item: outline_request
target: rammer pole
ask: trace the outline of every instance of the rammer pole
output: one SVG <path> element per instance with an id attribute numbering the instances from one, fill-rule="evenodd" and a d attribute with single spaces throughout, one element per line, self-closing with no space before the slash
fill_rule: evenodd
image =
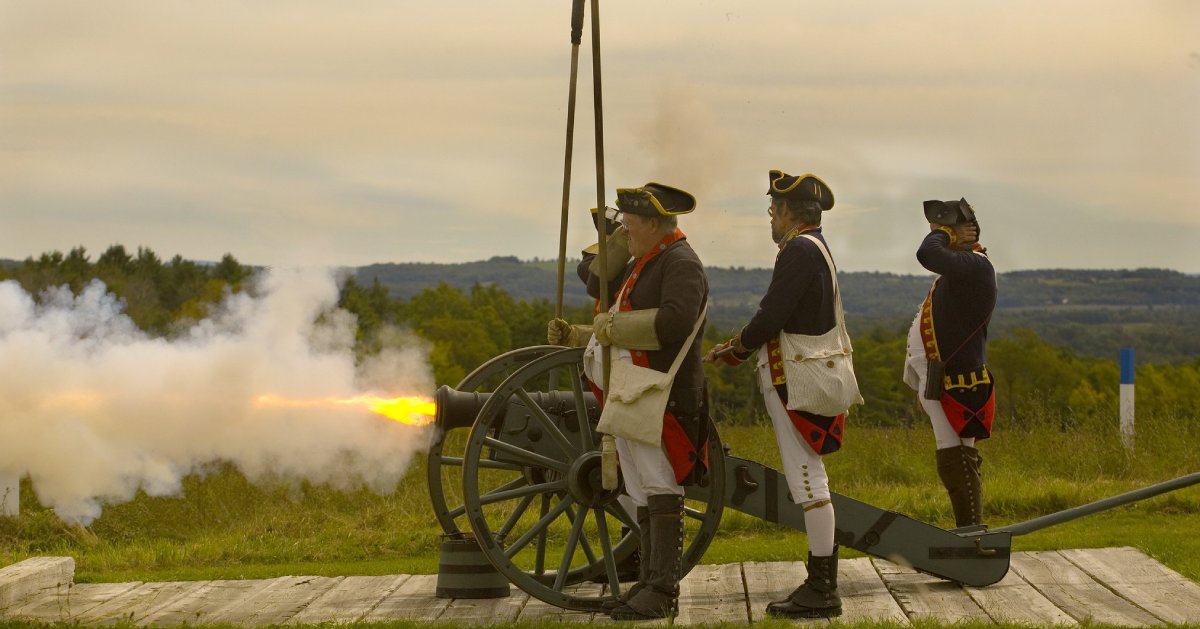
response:
<path id="1" fill-rule="evenodd" d="M 565 152 L 558 257 L 556 303 L 555 316 L 561 320 L 563 313 L 566 244 L 573 150 L 573 134 L 575 118 L 579 47 L 581 43 L 584 0 L 572 0 L 571 41 L 572 43 Z"/>

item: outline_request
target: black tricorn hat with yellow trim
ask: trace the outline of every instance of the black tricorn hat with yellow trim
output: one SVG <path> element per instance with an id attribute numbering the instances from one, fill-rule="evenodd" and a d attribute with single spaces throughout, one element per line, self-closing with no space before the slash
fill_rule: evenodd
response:
<path id="1" fill-rule="evenodd" d="M 829 186 L 818 177 L 810 173 L 798 176 L 791 176 L 779 170 L 770 170 L 768 195 L 793 201 L 811 201 L 817 203 L 822 211 L 829 211 L 834 205 L 834 196 Z"/>
<path id="2" fill-rule="evenodd" d="M 924 214 L 929 222 L 941 225 L 952 225 L 976 221 L 973 209 L 965 199 L 965 197 L 957 201 L 950 201 L 928 200 L 923 203 Z"/>
<path id="3" fill-rule="evenodd" d="M 650 182 L 639 188 L 618 188 L 616 203 L 621 212 L 649 217 L 662 216 L 671 216 L 693 212 L 696 206 L 696 200 L 694 196 L 680 189 L 658 183 Z"/>
<path id="4" fill-rule="evenodd" d="M 611 234 L 620 225 L 617 219 L 619 211 L 610 207 L 605 207 L 606 225 L 606 233 Z M 593 207 L 590 210 L 594 230 L 599 228 L 599 217 L 600 213 L 598 208 Z"/>

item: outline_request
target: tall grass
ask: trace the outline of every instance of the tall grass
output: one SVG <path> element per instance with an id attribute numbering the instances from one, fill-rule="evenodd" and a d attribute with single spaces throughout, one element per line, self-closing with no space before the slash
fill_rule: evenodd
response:
<path id="1" fill-rule="evenodd" d="M 993 438 L 976 443 L 983 456 L 986 517 L 993 522 L 1032 517 L 1200 470 L 1200 420 L 1171 415 L 1140 419 L 1133 450 L 1125 450 L 1116 424 L 1089 423 L 1064 430 L 1049 416 L 1038 427 L 1008 430 L 998 421 Z M 850 426 L 845 450 L 826 459 L 835 490 L 858 497 L 878 506 L 892 508 L 932 522 L 948 522 L 948 505 L 942 506 L 941 489 L 937 481 L 932 434 L 928 428 L 905 429 L 883 428 L 855 430 Z M 1179 497 L 1154 500 L 1148 508 L 1160 509 L 1179 502 Z M 1186 503 L 1195 508 L 1196 489 L 1176 494 L 1192 498 Z M 938 499 L 925 501 L 922 489 L 931 490 Z M 903 497 L 889 498 L 899 487 L 908 489 Z"/>
<path id="2" fill-rule="evenodd" d="M 418 462 L 391 494 L 344 492 L 303 484 L 252 485 L 230 465 L 215 464 L 186 479 L 182 497 L 168 498 L 140 495 L 128 503 L 106 506 L 101 517 L 85 528 L 65 524 L 39 503 L 28 478 L 22 482 L 20 518 L 0 518 L 0 566 L 34 555 L 68 555 L 76 558 L 78 581 L 227 578 L 257 578 L 290 574 L 436 573 L 442 531 L 432 517 L 422 461 Z M 1052 417 L 1038 423 L 1051 428 L 1010 431 L 1000 422 L 993 438 L 978 444 L 984 456 L 985 519 L 993 525 L 1013 523 L 1200 470 L 1200 421 L 1178 416 L 1142 417 L 1133 453 L 1124 450 L 1115 425 L 1060 428 Z M 932 434 L 928 428 L 868 428 L 855 426 L 851 418 L 844 450 L 826 458 L 834 491 L 941 526 L 952 526 L 950 507 L 936 475 Z M 1015 549 L 1134 545 L 1194 579 L 1200 579 L 1200 487 L 1193 487 L 1016 539 Z M 703 560 L 714 562 L 804 558 L 804 535 L 727 509 L 720 533 Z M 781 468 L 769 425 L 723 426 L 720 434 L 735 455 Z"/>

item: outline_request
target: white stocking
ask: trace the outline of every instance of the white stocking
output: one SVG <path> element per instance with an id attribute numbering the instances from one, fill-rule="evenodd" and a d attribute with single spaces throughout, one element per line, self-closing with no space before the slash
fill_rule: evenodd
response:
<path id="1" fill-rule="evenodd" d="M 807 534 L 809 550 L 813 556 L 826 557 L 833 555 L 834 546 L 835 514 L 832 504 L 825 501 L 815 501 L 807 504 L 817 504 L 821 502 L 827 502 L 823 505 L 812 509 L 807 509 L 804 513 L 805 526 Z"/>

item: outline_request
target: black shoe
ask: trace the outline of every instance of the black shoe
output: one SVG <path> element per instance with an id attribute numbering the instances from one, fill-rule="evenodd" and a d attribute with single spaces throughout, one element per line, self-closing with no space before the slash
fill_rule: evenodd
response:
<path id="1" fill-rule="evenodd" d="M 644 586 L 640 583 L 636 583 L 626 590 L 617 598 L 603 601 L 602 608 L 605 613 L 609 613 L 613 610 L 627 604 L 630 599 Z"/>
<path id="2" fill-rule="evenodd" d="M 842 608 L 839 601 L 835 606 L 828 606 L 812 607 L 798 604 L 789 598 L 784 600 L 769 603 L 766 610 L 768 615 L 775 617 L 796 619 L 803 618 L 830 618 L 842 615 Z"/>
<path id="3" fill-rule="evenodd" d="M 657 591 L 649 587 L 644 587 L 626 602 L 616 607 L 608 613 L 613 620 L 645 620 L 665 618 L 677 614 L 678 610 L 678 602 L 677 598 Z"/>

